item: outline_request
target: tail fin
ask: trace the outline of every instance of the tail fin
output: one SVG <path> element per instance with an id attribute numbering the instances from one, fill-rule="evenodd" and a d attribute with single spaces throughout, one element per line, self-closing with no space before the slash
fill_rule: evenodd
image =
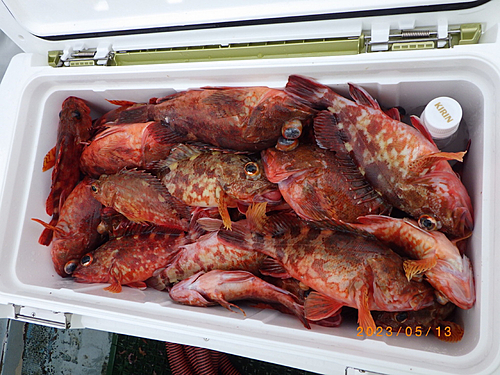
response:
<path id="1" fill-rule="evenodd" d="M 52 219 L 50 223 L 46 223 L 39 219 L 33 218 L 32 219 L 32 220 L 44 226 L 45 229 L 43 231 L 38 240 L 39 244 L 46 246 L 50 245 L 51 241 L 52 241 L 54 232 L 62 233 L 62 230 L 56 227 L 58 219 Z"/>

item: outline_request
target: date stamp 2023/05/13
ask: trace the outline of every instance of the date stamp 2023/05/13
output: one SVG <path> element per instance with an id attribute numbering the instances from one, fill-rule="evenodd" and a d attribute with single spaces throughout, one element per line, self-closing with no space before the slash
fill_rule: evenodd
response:
<path id="1" fill-rule="evenodd" d="M 385 336 L 389 337 L 391 336 L 424 337 L 428 336 L 430 332 L 434 333 L 436 336 L 441 337 L 439 336 L 450 337 L 452 334 L 452 330 L 451 326 L 438 326 L 433 329 L 430 327 L 423 327 L 419 326 L 413 327 L 408 326 L 407 328 L 400 327 L 397 329 L 393 329 L 392 327 L 388 327 L 384 328 L 378 325 L 375 330 L 371 327 L 368 327 L 364 330 L 362 326 L 357 328 L 357 336 L 365 336 L 369 337 L 374 336 L 381 337 Z"/>

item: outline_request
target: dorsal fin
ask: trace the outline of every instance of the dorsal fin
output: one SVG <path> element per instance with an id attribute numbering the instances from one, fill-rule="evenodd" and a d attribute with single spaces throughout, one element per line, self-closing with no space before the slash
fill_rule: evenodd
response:
<path id="1" fill-rule="evenodd" d="M 345 134 L 338 128 L 336 115 L 326 110 L 318 113 L 314 120 L 314 129 L 315 139 L 318 146 L 323 149 L 327 149 L 331 151 L 343 150 L 345 147 L 344 143 L 349 140 L 346 134 Z"/>
<path id="2" fill-rule="evenodd" d="M 381 110 L 381 109 L 378 103 L 366 90 L 359 86 L 352 83 L 348 83 L 349 87 L 349 91 L 351 96 L 355 101 L 359 105 L 363 105 L 374 109 Z"/>
<path id="3" fill-rule="evenodd" d="M 116 100 L 104 99 L 111 104 L 124 107 L 128 107 L 137 104 L 136 102 L 125 100 Z"/>
<path id="4" fill-rule="evenodd" d="M 148 136 L 155 140 L 157 142 L 164 145 L 174 144 L 178 144 L 187 141 L 186 136 L 174 131 L 167 123 L 163 122 L 152 122 L 148 128 L 147 127 Z"/>
<path id="5" fill-rule="evenodd" d="M 155 167 L 161 169 L 168 168 L 174 164 L 187 159 L 194 158 L 203 153 L 200 149 L 191 145 L 183 144 L 178 144 L 172 148 L 170 154 L 167 158 L 163 160 L 158 162 Z"/>

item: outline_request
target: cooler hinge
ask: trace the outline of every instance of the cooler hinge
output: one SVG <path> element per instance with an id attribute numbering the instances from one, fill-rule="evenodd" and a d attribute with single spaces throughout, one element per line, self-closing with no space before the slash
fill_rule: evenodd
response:
<path id="1" fill-rule="evenodd" d="M 70 313 L 56 312 L 48 310 L 12 304 L 14 311 L 14 319 L 20 321 L 57 328 L 67 329 L 71 327 L 71 320 L 72 314 Z"/>
<path id="2" fill-rule="evenodd" d="M 357 36 L 341 38 L 329 38 L 247 43 L 239 43 L 224 45 L 212 45 L 135 50 L 121 50 L 113 51 L 111 46 L 50 51 L 48 55 L 48 63 L 52 67 L 98 66 L 114 66 L 177 63 L 211 61 L 265 59 L 274 58 L 311 57 L 360 54 L 366 52 L 406 50 L 430 48 L 450 48 L 456 45 L 477 43 L 481 34 L 481 24 L 466 24 L 450 28 L 445 24 L 439 26 L 434 30 L 424 30 L 416 29 L 395 31 L 385 27 L 374 28 L 370 31 Z"/>
<path id="3" fill-rule="evenodd" d="M 379 24 L 373 26 L 371 32 L 364 35 L 364 52 L 396 51 L 407 50 L 435 49 L 436 48 L 451 48 L 457 45 L 474 44 L 478 43 L 482 31 L 481 24 L 475 23 L 449 27 L 446 22 L 440 24 L 434 29 L 390 30 Z"/>
<path id="4" fill-rule="evenodd" d="M 94 65 L 103 66 L 112 64 L 114 53 L 109 45 L 104 47 L 75 49 L 71 48 L 63 51 L 58 50 L 54 51 L 49 51 L 48 56 L 48 62 L 50 66 L 57 67 L 93 66 Z"/>

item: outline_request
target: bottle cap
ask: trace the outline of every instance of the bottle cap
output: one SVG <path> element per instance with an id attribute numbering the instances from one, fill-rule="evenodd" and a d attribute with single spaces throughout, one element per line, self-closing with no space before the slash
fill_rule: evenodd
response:
<path id="1" fill-rule="evenodd" d="M 421 120 L 433 138 L 439 139 L 443 139 L 448 137 L 455 133 L 460 123 L 462 116 L 462 109 L 459 103 L 455 100 L 449 97 L 438 97 L 428 103 L 421 115 Z"/>

